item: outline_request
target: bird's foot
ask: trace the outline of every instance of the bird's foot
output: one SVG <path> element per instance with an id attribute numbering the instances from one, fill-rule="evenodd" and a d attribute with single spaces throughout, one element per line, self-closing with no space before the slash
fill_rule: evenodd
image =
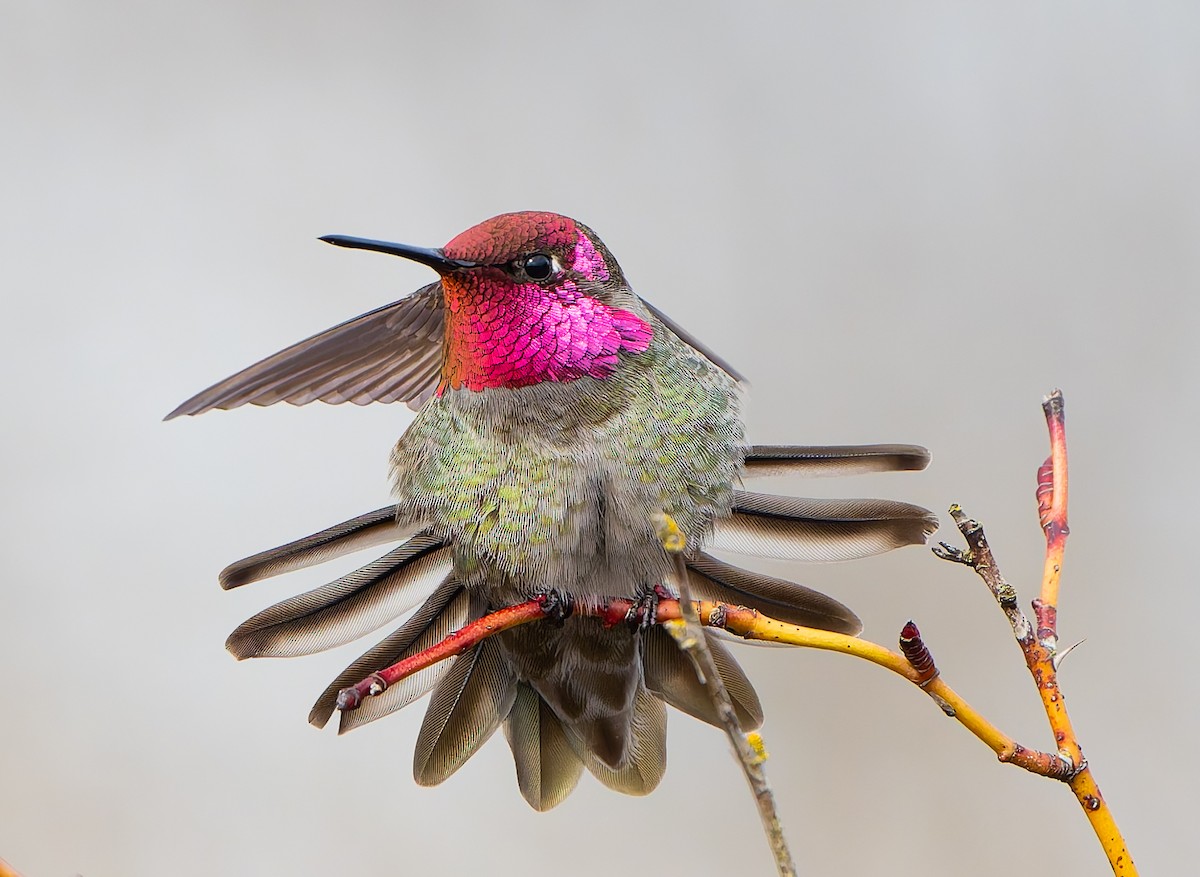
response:
<path id="1" fill-rule="evenodd" d="M 677 597 L 661 584 L 656 584 L 651 588 L 647 589 L 640 595 L 627 612 L 626 619 L 630 623 L 642 628 L 654 626 L 657 622 L 657 614 L 660 602 L 664 600 L 673 600 Z"/>
<path id="2" fill-rule="evenodd" d="M 561 626 L 573 612 L 575 607 L 575 599 L 570 595 L 555 589 L 551 589 L 537 597 L 542 605 L 542 610 L 548 621 Z"/>

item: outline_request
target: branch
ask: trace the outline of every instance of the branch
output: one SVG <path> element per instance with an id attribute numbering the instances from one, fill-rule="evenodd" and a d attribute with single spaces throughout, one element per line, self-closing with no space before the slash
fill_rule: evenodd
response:
<path id="1" fill-rule="evenodd" d="M 781 877 L 796 877 L 796 868 L 786 841 L 772 791 L 766 777 L 764 766 L 765 750 L 760 735 L 756 734 L 752 743 L 742 729 L 734 708 L 707 643 L 696 603 L 692 600 L 689 579 L 683 552 L 686 548 L 686 538 L 670 515 L 660 514 L 655 517 L 656 530 L 661 543 L 674 562 L 676 583 L 680 596 L 676 604 L 682 617 L 682 622 L 667 622 L 665 626 L 692 663 L 700 681 L 705 687 L 737 756 L 757 804 L 765 833 Z"/>
<path id="2" fill-rule="evenodd" d="M 878 644 L 853 636 L 797 626 L 765 616 L 756 610 L 713 601 L 689 601 L 701 626 L 723 629 L 744 638 L 849 654 L 881 666 L 907 679 L 930 696 L 946 715 L 955 719 L 996 753 L 999 760 L 1063 782 L 1070 779 L 1071 773 L 1058 755 L 1026 748 L 995 727 L 944 681 L 933 666 L 931 655 L 924 670 L 917 668 L 909 659 Z M 546 597 L 538 597 L 484 616 L 431 647 L 371 675 L 338 693 L 338 709 L 355 710 L 365 697 L 381 694 L 387 686 L 430 666 L 469 649 L 487 637 L 511 627 L 538 620 L 551 614 Z M 684 611 L 679 600 L 659 599 L 652 618 L 646 618 L 646 603 L 625 598 L 606 598 L 592 604 L 574 607 L 575 614 L 601 618 L 606 625 L 655 623 L 669 625 L 683 621 Z M 902 632 L 901 647 L 928 652 L 914 623 L 908 622 Z M 756 735 L 752 735 L 751 748 L 760 745 Z"/>
<path id="3" fill-rule="evenodd" d="M 435 645 L 372 674 L 354 685 L 339 691 L 336 702 L 338 710 L 349 711 L 357 708 L 364 698 L 381 694 L 391 685 L 427 667 L 467 651 L 488 637 L 516 626 L 547 617 L 558 608 L 558 604 L 546 594 L 522 603 L 510 606 L 489 614 L 452 633 Z"/>
<path id="4" fill-rule="evenodd" d="M 1137 875 L 1137 871 L 1124 840 L 1102 796 L 1078 742 L 1058 683 L 1057 668 L 1063 654 L 1057 651 L 1057 608 L 1060 577 L 1067 533 L 1067 497 L 1068 481 L 1064 405 L 1061 391 L 1055 389 L 1043 402 L 1052 452 L 1038 472 L 1037 496 L 1040 522 L 1045 533 L 1047 547 L 1040 597 L 1032 602 L 1037 622 L 1036 631 L 1019 607 L 1016 592 L 1000 572 L 981 524 L 965 515 L 958 505 L 951 506 L 950 513 L 969 546 L 966 552 L 943 543 L 933 551 L 941 558 L 969 565 L 984 580 L 1008 618 L 1040 696 L 1058 748 L 1057 757 L 1065 767 L 1065 777 L 1090 822 L 1116 875 Z"/>

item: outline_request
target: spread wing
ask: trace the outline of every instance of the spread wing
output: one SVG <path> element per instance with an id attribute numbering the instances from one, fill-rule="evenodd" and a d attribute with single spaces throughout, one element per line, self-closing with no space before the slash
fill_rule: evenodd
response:
<path id="1" fill-rule="evenodd" d="M 433 283 L 405 298 L 348 321 L 291 346 L 206 389 L 179 406 L 164 419 L 199 414 L 212 409 L 231 409 L 246 404 L 265 406 L 282 401 L 298 406 L 317 400 L 333 404 L 402 401 L 416 409 L 435 392 L 440 380 L 444 331 L 442 284 Z"/>
<path id="2" fill-rule="evenodd" d="M 281 401 L 300 406 L 317 400 L 331 404 L 403 401 L 416 410 L 435 393 L 440 382 L 444 334 L 444 297 L 440 282 L 435 282 L 400 300 L 318 333 L 262 360 L 191 397 L 166 416 L 165 420 L 215 409 L 229 410 L 247 404 L 267 406 Z M 647 306 L 665 327 L 740 382 L 745 380 L 735 369 L 649 302 Z"/>

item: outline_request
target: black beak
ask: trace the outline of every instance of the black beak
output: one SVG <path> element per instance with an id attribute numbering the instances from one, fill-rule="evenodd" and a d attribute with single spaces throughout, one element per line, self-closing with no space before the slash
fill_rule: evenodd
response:
<path id="1" fill-rule="evenodd" d="M 322 241 L 342 247 L 370 250 L 398 256 L 431 267 L 440 274 L 476 267 L 476 263 L 462 260 L 448 258 L 441 249 L 426 248 L 342 235 L 328 235 L 318 238 Z"/>

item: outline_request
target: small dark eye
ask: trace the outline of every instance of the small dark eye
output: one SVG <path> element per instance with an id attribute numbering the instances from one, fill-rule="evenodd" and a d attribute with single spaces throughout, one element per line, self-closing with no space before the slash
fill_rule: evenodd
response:
<path id="1" fill-rule="evenodd" d="M 532 280 L 539 281 L 549 278 L 553 270 L 553 263 L 550 257 L 546 255 L 538 253 L 530 256 L 525 259 L 522 267 L 526 275 Z"/>

